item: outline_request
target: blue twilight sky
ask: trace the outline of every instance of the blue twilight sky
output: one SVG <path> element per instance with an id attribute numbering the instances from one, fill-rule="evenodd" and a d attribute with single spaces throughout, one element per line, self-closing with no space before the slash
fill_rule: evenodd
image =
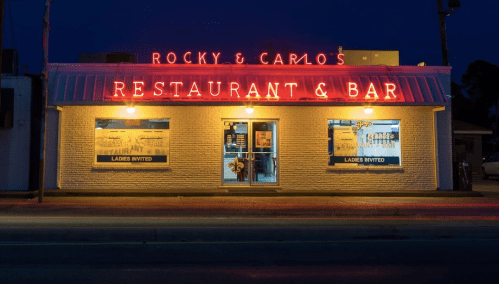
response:
<path id="1" fill-rule="evenodd" d="M 233 62 L 235 53 L 242 52 L 245 57 L 251 59 L 256 58 L 263 42 L 274 41 L 277 45 L 300 54 L 306 52 L 315 56 L 318 52 L 335 53 L 340 45 L 347 49 L 367 49 L 400 50 L 400 65 L 415 65 L 423 60 L 429 65 L 442 65 L 441 45 L 436 0 L 407 1 L 403 0 L 385 0 L 373 1 L 361 0 L 295 1 L 183 1 L 123 0 L 117 1 L 95 0 L 76 1 L 70 0 L 53 0 L 51 5 L 50 20 L 49 62 L 56 63 L 78 62 L 78 53 L 104 53 L 116 51 L 132 52 L 138 55 L 139 63 L 151 63 L 151 53 L 158 50 L 162 55 L 174 50 L 178 56 L 187 51 L 221 52 L 222 60 Z M 450 62 L 453 67 L 452 77 L 459 82 L 469 63 L 480 58 L 499 66 L 499 0 L 461 0 L 461 7 L 446 19 Z M 27 65 L 29 73 L 40 73 L 43 67 L 42 35 L 45 0 L 6 0 L 4 20 L 4 48 L 15 48 L 19 50 L 20 66 Z M 447 7 L 447 0 L 442 1 Z"/>

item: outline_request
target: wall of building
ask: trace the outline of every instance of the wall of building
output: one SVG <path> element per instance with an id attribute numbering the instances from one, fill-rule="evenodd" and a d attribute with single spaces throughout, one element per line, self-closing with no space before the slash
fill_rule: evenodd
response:
<path id="1" fill-rule="evenodd" d="M 22 76 L 4 76 L 2 78 L 2 88 L 14 88 L 14 94 L 13 128 L 5 129 L 0 130 L 0 190 L 7 190 L 16 191 L 29 189 L 30 153 L 30 138 L 31 116 L 31 78 Z"/>
<path id="2" fill-rule="evenodd" d="M 47 128 L 45 134 L 46 134 L 45 165 L 45 189 L 55 189 L 59 187 L 58 180 L 58 175 L 57 164 L 59 157 L 58 141 L 59 129 L 59 112 L 55 107 L 47 109 Z"/>
<path id="3" fill-rule="evenodd" d="M 444 111 L 439 111 L 435 113 L 435 124 L 437 135 L 437 139 L 438 163 L 440 170 L 438 171 L 439 179 L 439 183 L 438 188 L 441 190 L 452 190 L 453 188 L 452 158 L 452 132 L 451 115 L 451 111 L 450 107 L 446 107 Z"/>
<path id="4" fill-rule="evenodd" d="M 127 113 L 125 106 L 63 106 L 61 114 L 61 188 L 79 190 L 148 191 L 199 190 L 203 191 L 220 190 L 222 165 L 222 119 L 249 118 L 278 119 L 279 168 L 279 189 L 288 190 L 436 190 L 435 143 L 434 134 L 435 116 L 432 107 L 374 107 L 373 114 L 364 114 L 364 107 L 282 106 L 257 106 L 252 114 L 246 113 L 245 108 L 238 106 L 138 106 L 133 115 Z M 166 169 L 127 169 L 99 168 L 93 167 L 94 155 L 94 131 L 96 118 L 170 118 L 170 166 Z M 327 125 L 329 119 L 396 119 L 400 120 L 401 158 L 402 167 L 367 167 L 349 168 L 329 166 Z M 445 173 L 440 173 L 443 177 L 451 171 L 450 166 Z"/>

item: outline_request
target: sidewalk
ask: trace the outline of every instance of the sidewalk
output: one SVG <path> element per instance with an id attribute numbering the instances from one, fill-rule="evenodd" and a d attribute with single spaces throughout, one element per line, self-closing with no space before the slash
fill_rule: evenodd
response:
<path id="1" fill-rule="evenodd" d="M 451 198 L 431 197 L 46 197 L 44 203 L 38 203 L 36 199 L 26 200 L 0 199 L 0 243 L 109 242 L 194 242 L 210 239 L 214 241 L 276 241 L 276 237 L 284 235 L 291 240 L 299 235 L 301 239 L 312 238 L 315 242 L 316 232 L 322 232 L 316 241 L 359 238 L 394 238 L 409 235 L 423 239 L 444 236 L 471 238 L 479 230 L 489 230 L 494 237 L 498 235 L 499 221 L 499 195 L 488 197 L 455 197 Z"/>
<path id="2" fill-rule="evenodd" d="M 228 195 L 224 196 L 159 196 L 149 197 L 131 196 L 45 196 L 43 203 L 38 203 L 38 199 L 0 198 L 0 243 L 47 242 L 123 242 L 194 241 L 211 237 L 217 240 L 274 240 L 276 232 L 292 237 L 297 232 L 302 236 L 313 236 L 320 230 L 328 230 L 321 237 L 346 239 L 362 237 L 368 238 L 388 236 L 393 238 L 404 234 L 419 235 L 423 238 L 445 235 L 468 237 L 478 230 L 490 230 L 495 237 L 499 226 L 499 194 L 493 182 L 487 187 L 483 187 L 484 191 L 466 195 L 461 193 L 444 195 L 439 193 L 428 196 L 407 196 L 374 194 L 359 196 L 324 195 L 320 196 L 279 196 L 275 195 L 257 196 Z M 450 226 L 458 226 L 456 230 L 449 234 Z"/>
<path id="3" fill-rule="evenodd" d="M 458 216 L 499 217 L 499 194 L 486 194 L 481 197 L 418 197 L 340 196 L 296 196 L 292 197 L 280 196 L 235 196 L 187 197 L 183 196 L 173 197 L 100 197 L 96 196 L 56 197 L 44 197 L 44 203 L 38 203 L 38 199 L 0 199 L 0 216 L 11 216 L 54 217 L 60 216 L 71 217 L 156 217 L 160 218 L 193 217 L 302 217 L 306 218 L 317 217 L 362 217 L 366 218 L 379 217 L 399 217 L 436 218 Z"/>
<path id="4" fill-rule="evenodd" d="M 427 218 L 464 217 L 499 218 L 499 180 L 490 180 L 474 185 L 474 189 L 483 191 L 462 192 L 458 191 L 442 191 L 420 192 L 415 191 L 391 192 L 344 191 L 340 192 L 296 192 L 292 193 L 264 192 L 211 193 L 203 194 L 194 192 L 170 194 L 154 196 L 135 194 L 86 193 L 62 192 L 58 193 L 48 192 L 41 204 L 36 195 L 30 199 L 8 196 L 0 196 L 0 216 L 65 217 L 152 217 L 165 218 L 242 217 L 246 218 L 259 217 L 335 218 L 344 217 L 361 218 L 386 217 Z"/>

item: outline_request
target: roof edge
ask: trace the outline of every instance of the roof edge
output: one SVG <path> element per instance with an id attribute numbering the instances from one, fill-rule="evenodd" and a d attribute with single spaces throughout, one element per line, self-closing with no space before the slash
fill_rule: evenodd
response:
<path id="1" fill-rule="evenodd" d="M 365 71 L 384 72 L 388 71 L 397 72 L 424 73 L 437 73 L 450 74 L 452 66 L 392 66 L 378 65 L 364 66 L 342 65 L 274 65 L 250 64 L 147 64 L 141 63 L 137 64 L 131 63 L 48 63 L 48 69 L 57 69 L 71 71 L 76 69 L 80 71 L 106 69 L 112 68 L 121 69 L 144 70 L 144 69 L 153 70 L 166 70 L 174 68 L 179 69 L 216 69 L 220 70 L 227 69 L 239 69 L 272 70 L 290 70 L 288 69 L 305 70 L 354 71 Z"/>

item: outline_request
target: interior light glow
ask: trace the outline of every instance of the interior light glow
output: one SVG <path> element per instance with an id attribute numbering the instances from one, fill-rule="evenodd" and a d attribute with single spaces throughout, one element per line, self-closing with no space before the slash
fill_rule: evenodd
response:
<path id="1" fill-rule="evenodd" d="M 129 114 L 133 114 L 135 112 L 135 108 L 133 107 L 129 107 L 128 106 L 127 111 Z"/>
<path id="2" fill-rule="evenodd" d="M 246 107 L 246 111 L 249 115 L 250 114 L 254 112 L 254 110 L 251 106 L 247 106 L 249 107 Z"/>
<path id="3" fill-rule="evenodd" d="M 368 107 L 367 106 L 364 110 L 365 114 L 372 114 L 373 110 L 372 108 Z"/>

